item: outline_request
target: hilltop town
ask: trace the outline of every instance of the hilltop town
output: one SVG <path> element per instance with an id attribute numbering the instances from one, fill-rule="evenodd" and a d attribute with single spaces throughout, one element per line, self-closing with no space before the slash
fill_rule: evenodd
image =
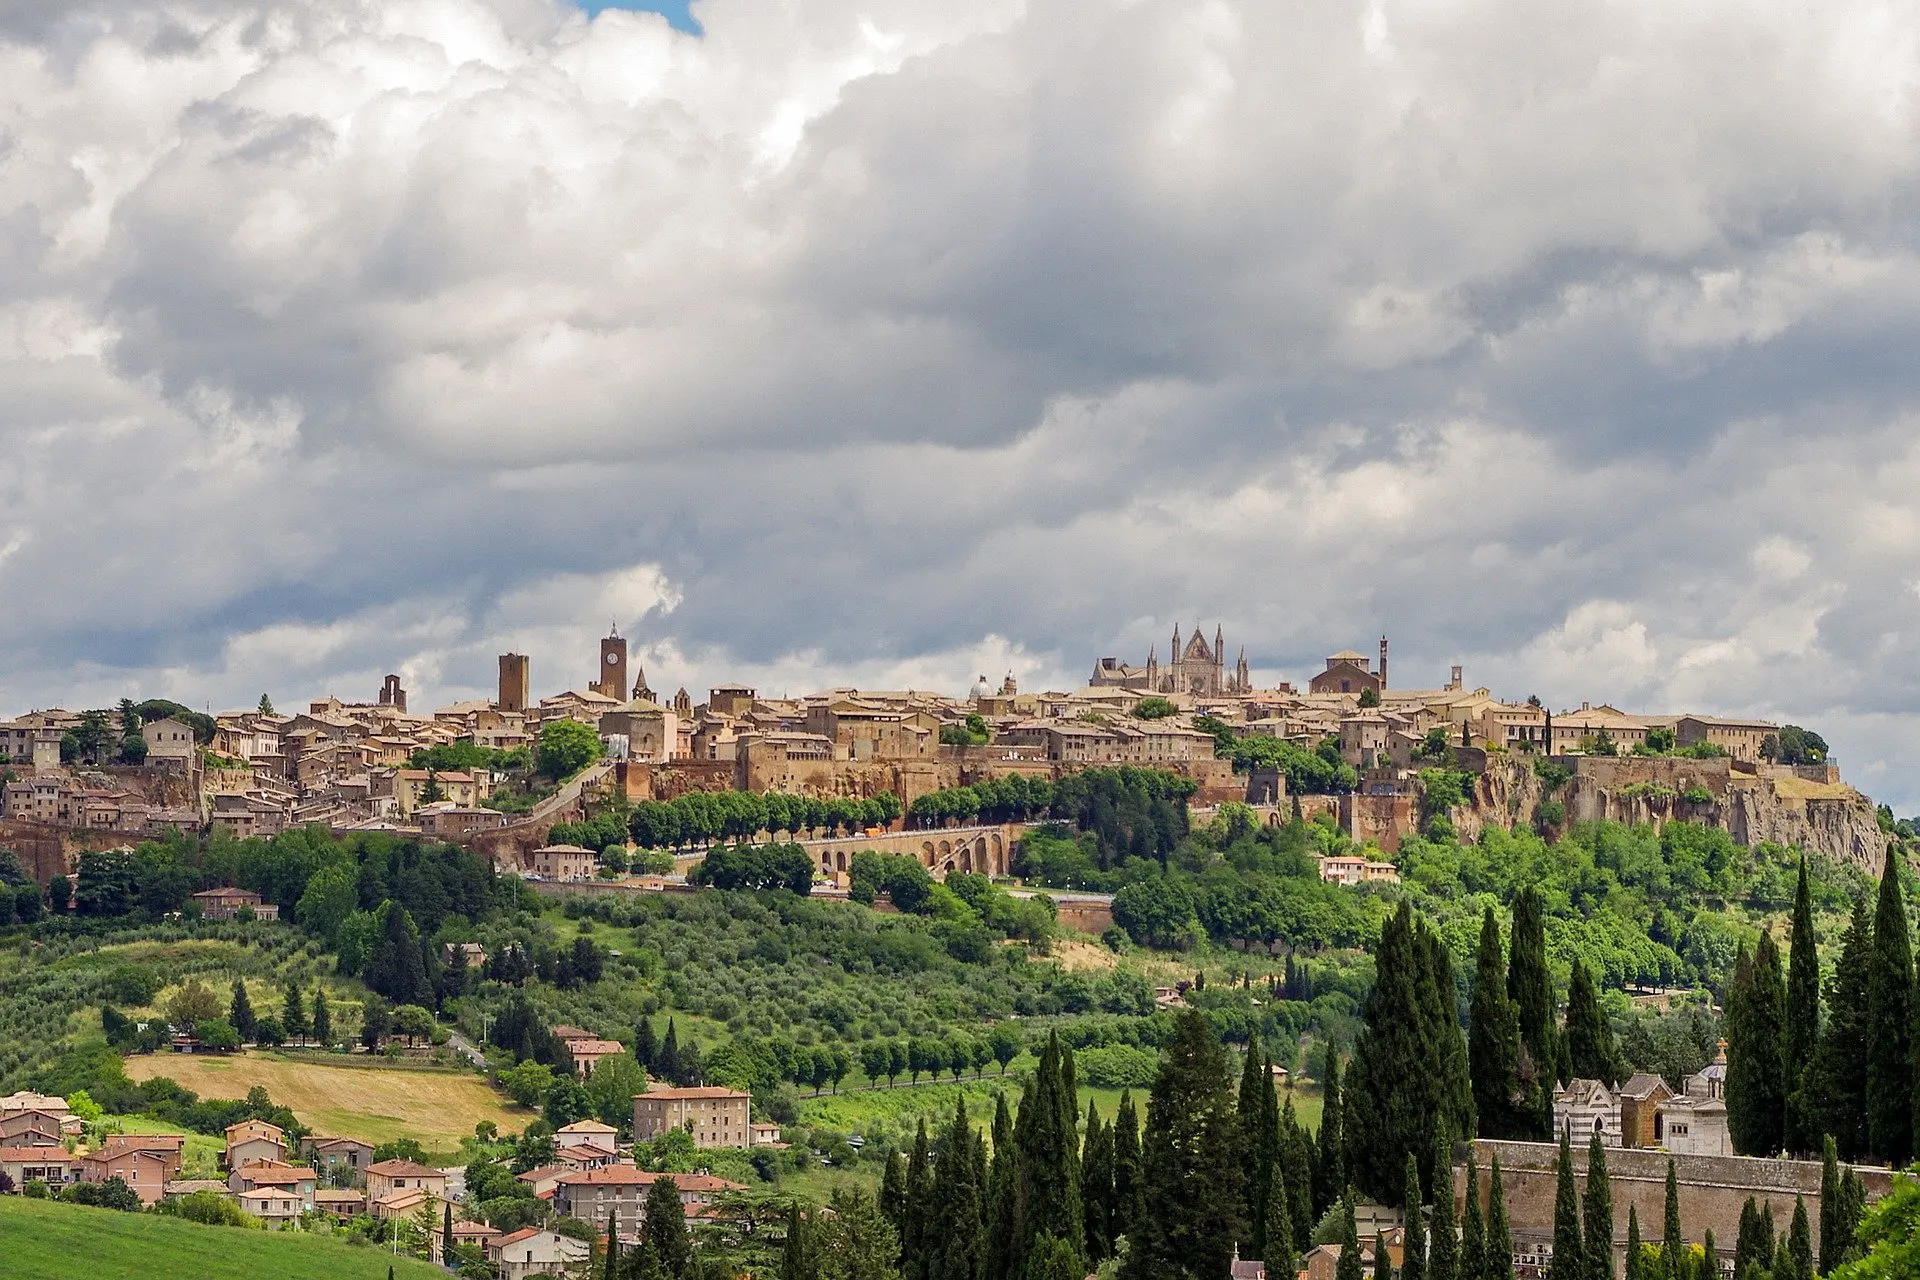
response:
<path id="1" fill-rule="evenodd" d="M 1448 821 L 1470 836 L 1486 824 L 1556 827 L 1591 818 L 1658 824 L 1676 817 L 1723 826 L 1742 844 L 1763 840 L 1811 848 L 1871 870 L 1880 866 L 1892 824 L 1842 778 L 1818 734 L 1793 726 L 1694 712 L 1629 712 L 1603 703 L 1560 710 L 1467 685 L 1460 665 L 1437 687 L 1402 687 L 1390 682 L 1387 638 L 1373 657 L 1342 649 L 1303 684 L 1253 688 L 1244 649 L 1229 669 L 1220 627 L 1211 641 L 1175 626 L 1166 663 L 1152 650 L 1142 666 L 1102 657 L 1083 688 L 1022 693 L 1011 674 L 995 685 L 983 675 L 963 697 L 928 691 L 839 688 L 779 698 L 742 685 L 714 686 L 698 704 L 685 688 L 659 695 L 617 631 L 603 639 L 578 685 L 535 699 L 530 658 L 500 654 L 496 696 L 421 711 L 395 674 L 366 702 L 323 696 L 288 714 L 271 705 L 207 715 L 161 700 L 92 711 L 38 709 L 0 723 L 0 753 L 14 762 L 0 791 L 0 828 L 10 845 L 51 873 L 76 850 L 171 829 L 216 829 L 244 839 L 317 823 L 338 832 L 391 831 L 465 843 L 532 870 L 551 827 L 584 818 L 599 799 L 668 800 L 693 792 L 777 793 L 856 803 L 892 797 L 880 825 L 910 825 L 925 798 L 1008 776 L 1054 779 L 1085 767 L 1136 766 L 1167 770 L 1191 781 L 1198 806 L 1234 802 L 1331 818 L 1359 844 L 1390 854 L 1442 798 Z M 571 741 L 578 758 L 543 763 L 540 744 L 564 721 L 592 731 Z M 874 814 L 843 825 L 874 829 Z M 922 860 L 942 871 L 937 845 Z"/>

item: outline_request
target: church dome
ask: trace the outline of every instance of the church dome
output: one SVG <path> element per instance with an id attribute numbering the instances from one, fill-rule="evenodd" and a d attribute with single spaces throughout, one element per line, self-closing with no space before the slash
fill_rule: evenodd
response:
<path id="1" fill-rule="evenodd" d="M 973 685 L 969 696 L 970 700 L 976 702 L 990 695 L 991 691 L 986 676 L 982 673 Z"/>

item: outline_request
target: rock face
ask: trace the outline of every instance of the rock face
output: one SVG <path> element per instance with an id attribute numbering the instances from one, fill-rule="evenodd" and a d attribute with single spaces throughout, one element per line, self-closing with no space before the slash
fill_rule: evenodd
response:
<path id="1" fill-rule="evenodd" d="M 1564 807 L 1564 822 L 1605 820 L 1658 827 L 1679 819 L 1724 828 L 1742 846 L 1767 841 L 1819 853 L 1877 875 L 1887 854 L 1888 838 L 1880 831 L 1871 799 L 1841 781 L 1835 768 L 1749 764 L 1726 759 L 1701 760 L 1660 757 L 1563 757 L 1559 762 L 1572 770 L 1572 776 L 1550 796 L 1528 760 L 1493 761 L 1476 789 L 1476 811 L 1481 822 L 1511 827 L 1537 824 L 1543 801 L 1558 800 Z M 1455 822 L 1464 838 L 1469 826 Z"/>

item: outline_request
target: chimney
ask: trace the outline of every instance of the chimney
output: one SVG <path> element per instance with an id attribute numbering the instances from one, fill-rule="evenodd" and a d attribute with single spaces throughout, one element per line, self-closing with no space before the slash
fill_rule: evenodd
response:
<path id="1" fill-rule="evenodd" d="M 1387 688 L 1388 654 L 1388 639 L 1383 633 L 1379 646 L 1379 667 L 1378 671 L 1380 686 L 1383 692 Z"/>

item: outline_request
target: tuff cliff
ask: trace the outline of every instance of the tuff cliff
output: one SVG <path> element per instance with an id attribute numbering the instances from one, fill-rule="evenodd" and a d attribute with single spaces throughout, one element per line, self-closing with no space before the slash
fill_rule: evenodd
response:
<path id="1" fill-rule="evenodd" d="M 1590 756 L 1559 759 L 1572 775 L 1550 791 L 1528 758 L 1491 758 L 1476 785 L 1471 812 L 1456 811 L 1456 830 L 1468 838 L 1489 822 L 1506 827 L 1539 825 L 1544 804 L 1549 818 L 1557 801 L 1561 822 L 1606 820 L 1659 827 L 1674 819 L 1720 826 L 1742 845 L 1767 841 L 1820 853 L 1877 875 L 1885 857 L 1889 838 L 1880 830 L 1872 800 L 1841 780 L 1836 768 L 1753 764 L 1726 759 Z"/>

